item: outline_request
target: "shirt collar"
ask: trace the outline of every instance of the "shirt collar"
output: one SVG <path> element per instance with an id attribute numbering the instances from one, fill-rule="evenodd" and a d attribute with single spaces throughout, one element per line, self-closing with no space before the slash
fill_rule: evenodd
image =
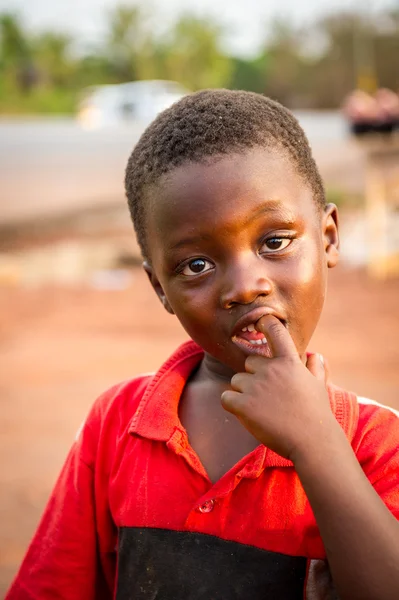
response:
<path id="1" fill-rule="evenodd" d="M 183 389 L 190 375 L 202 359 L 204 354 L 203 350 L 193 341 L 188 341 L 180 346 L 164 364 L 154 376 L 147 388 L 129 425 L 129 433 L 159 441 L 169 441 L 173 435 L 185 433 L 178 417 L 178 406 Z M 356 396 L 337 387 L 329 384 L 328 391 L 332 411 L 350 442 L 356 431 L 358 420 L 358 405 Z M 256 467 L 252 475 L 256 477 L 264 467 L 283 467 L 292 466 L 292 462 L 279 456 L 270 449 L 266 449 L 266 453 L 258 456 Z"/>
<path id="2" fill-rule="evenodd" d="M 175 353 L 168 359 L 151 380 L 130 423 L 129 432 L 148 438 L 160 441 L 168 441 L 177 429 L 182 427 L 178 417 L 178 406 L 182 391 L 190 375 L 201 360 L 204 354 L 203 350 L 192 341 L 188 341 L 179 347 Z"/>

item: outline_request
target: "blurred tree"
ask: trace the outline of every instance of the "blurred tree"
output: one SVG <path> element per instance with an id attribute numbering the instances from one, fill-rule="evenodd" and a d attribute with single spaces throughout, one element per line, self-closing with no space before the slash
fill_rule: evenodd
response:
<path id="1" fill-rule="evenodd" d="M 372 41 L 372 33 L 367 22 L 363 16 L 357 14 L 341 13 L 323 19 L 316 24 L 324 33 L 328 41 L 325 53 L 315 64 L 313 70 L 314 98 L 315 105 L 328 108 L 339 106 L 346 95 L 359 85 L 360 80 L 365 81 L 367 76 L 368 85 L 373 86 L 373 66 L 370 62 L 370 57 L 365 54 L 370 54 L 370 45 Z"/>
<path id="2" fill-rule="evenodd" d="M 140 8 L 122 5 L 116 7 L 111 13 L 109 19 L 109 32 L 105 46 L 105 51 L 112 70 L 116 79 L 120 81 L 131 81 L 139 78 L 138 75 L 139 65 L 144 47 L 148 42 L 148 34 L 146 24 L 146 20 Z"/>
<path id="3" fill-rule="evenodd" d="M 325 108 L 338 108 L 349 91 L 360 85 L 372 91 L 377 84 L 395 89 L 399 89 L 399 18 L 396 11 L 374 15 L 372 20 L 365 14 L 343 12 L 322 18 L 303 31 L 297 30 L 285 22 L 278 21 L 274 24 L 272 37 L 266 46 L 268 65 L 266 76 L 266 93 L 291 107 Z M 311 40 L 322 40 L 322 44 L 309 44 Z"/>
<path id="4" fill-rule="evenodd" d="M 83 56 L 77 62 L 73 79 L 77 88 L 81 88 L 96 85 L 110 83 L 118 83 L 119 81 L 113 68 L 113 65 L 108 57 L 103 52 L 103 48 L 92 49 Z"/>
<path id="5" fill-rule="evenodd" d="M 302 38 L 298 29 L 297 29 L 287 21 L 279 18 L 274 21 L 271 29 L 272 33 L 270 41 L 266 45 L 266 53 L 268 68 L 264 90 L 266 94 L 288 106 L 301 104 L 300 98 L 306 91 L 305 81 L 306 77 L 307 64 L 301 53 Z"/>
<path id="6" fill-rule="evenodd" d="M 73 83 L 72 77 L 75 71 L 75 64 L 71 57 L 71 47 L 72 39 L 67 35 L 61 33 L 49 32 L 44 32 L 35 39 L 33 45 L 33 53 L 35 65 L 40 75 L 40 78 L 43 83 L 56 87 L 71 87 Z"/>
<path id="7" fill-rule="evenodd" d="M 344 12 L 319 19 L 303 31 L 280 19 L 272 23 L 272 35 L 268 37 L 259 56 L 253 59 L 233 58 L 222 49 L 223 28 L 211 19 L 184 15 L 164 35 L 156 34 L 157 28 L 152 26 L 148 16 L 141 8 L 122 5 L 114 8 L 107 18 L 108 32 L 102 44 L 79 55 L 74 54 L 74 40 L 65 34 L 50 31 L 34 36 L 24 28 L 21 18 L 11 13 L 0 14 L 0 111 L 72 111 L 80 88 L 91 85 L 129 81 L 137 79 L 169 79 L 179 81 L 192 91 L 206 87 L 229 87 L 265 93 L 291 107 L 338 108 L 344 98 L 357 84 L 372 85 L 374 75 L 380 85 L 399 90 L 399 9 L 375 12 L 372 19 L 364 11 L 357 13 Z"/>
<path id="8" fill-rule="evenodd" d="M 312 72 L 313 94 L 314 106 L 322 108 L 338 107 L 349 92 L 356 87 L 361 87 L 372 93 L 376 87 L 381 85 L 397 90 L 399 86 L 399 19 L 394 12 L 373 15 L 372 21 L 367 14 L 341 13 L 321 20 L 315 25 L 323 31 L 328 41 L 325 53 L 313 66 Z"/>
<path id="9" fill-rule="evenodd" d="M 382 16 L 380 25 L 377 32 L 375 40 L 375 60 L 376 72 L 378 73 L 379 83 L 381 86 L 390 88 L 399 92 L 399 5 L 398 8 L 388 11 Z"/>
<path id="10" fill-rule="evenodd" d="M 193 16 L 185 15 L 180 18 L 175 25 L 168 40 L 163 46 L 162 51 L 165 68 L 165 77 L 180 82 L 193 91 L 203 88 L 224 87 L 229 83 L 232 67 L 232 60 L 221 50 L 221 40 L 222 30 L 216 23 Z"/>
<path id="11" fill-rule="evenodd" d="M 263 52 L 260 56 L 253 59 L 245 59 L 236 57 L 232 58 L 231 78 L 229 84 L 232 89 L 242 89 L 261 93 L 265 92 L 269 63 L 269 58 L 266 52 Z"/>
<path id="12" fill-rule="evenodd" d="M 34 85 L 37 78 L 32 56 L 32 50 L 29 38 L 24 30 L 20 19 L 17 15 L 9 13 L 4 13 L 0 15 L 0 68 L 4 87 L 15 86 L 23 92 L 29 91 Z"/>

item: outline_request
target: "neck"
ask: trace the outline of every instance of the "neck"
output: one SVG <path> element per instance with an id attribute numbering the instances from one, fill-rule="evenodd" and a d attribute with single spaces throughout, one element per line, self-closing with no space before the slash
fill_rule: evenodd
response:
<path id="1" fill-rule="evenodd" d="M 196 381 L 212 381 L 223 384 L 229 385 L 232 377 L 236 373 L 231 368 L 225 365 L 210 355 L 205 353 L 204 357 L 200 364 L 195 376 Z"/>
<path id="2" fill-rule="evenodd" d="M 204 357 L 194 375 L 192 379 L 198 382 L 212 381 L 220 384 L 229 386 L 231 379 L 236 372 L 234 370 L 213 357 L 209 354 L 205 352 Z M 301 361 L 306 365 L 307 359 L 307 354 L 303 352 L 300 356 Z M 264 360 L 272 360 L 267 358 Z"/>

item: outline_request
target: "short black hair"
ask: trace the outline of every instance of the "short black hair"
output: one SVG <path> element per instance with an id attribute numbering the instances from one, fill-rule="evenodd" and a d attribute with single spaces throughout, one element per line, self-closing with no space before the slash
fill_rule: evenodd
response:
<path id="1" fill-rule="evenodd" d="M 209 89 L 187 95 L 160 114 L 145 130 L 131 154 L 126 168 L 125 187 L 130 212 L 143 257 L 149 260 L 150 250 L 147 242 L 145 220 L 145 190 L 147 186 L 155 185 L 161 176 L 185 163 L 203 161 L 210 157 L 214 157 L 241 152 L 256 147 L 271 147 L 285 151 L 295 164 L 297 171 L 311 188 L 316 202 L 319 206 L 325 206 L 325 195 L 322 181 L 305 134 L 297 120 L 290 111 L 277 102 L 257 93 L 219 89 Z"/>

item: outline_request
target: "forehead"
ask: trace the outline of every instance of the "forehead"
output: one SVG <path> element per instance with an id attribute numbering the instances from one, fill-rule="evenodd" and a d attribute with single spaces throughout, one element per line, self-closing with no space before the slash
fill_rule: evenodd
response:
<path id="1" fill-rule="evenodd" d="M 296 170 L 294 164 L 285 153 L 263 148 L 256 148 L 242 153 L 207 159 L 207 162 L 185 164 L 168 173 L 151 191 L 148 198 L 148 207 L 149 247 L 153 245 L 152 234 L 172 243 L 176 239 L 183 233 L 190 231 L 201 235 L 212 230 L 216 234 L 219 228 L 226 230 L 230 228 L 239 230 L 257 214 L 263 212 L 278 215 L 287 220 L 298 218 L 313 220 L 317 213 L 317 208 L 310 188 Z"/>

